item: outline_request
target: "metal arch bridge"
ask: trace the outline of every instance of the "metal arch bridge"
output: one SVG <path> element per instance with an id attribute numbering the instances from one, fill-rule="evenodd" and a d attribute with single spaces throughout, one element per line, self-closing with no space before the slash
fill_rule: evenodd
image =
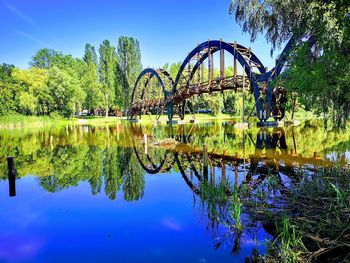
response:
<path id="1" fill-rule="evenodd" d="M 128 114 L 128 119 L 134 119 L 146 113 L 151 113 L 156 115 L 157 121 L 162 113 L 166 112 L 170 121 L 176 114 L 182 119 L 184 119 L 185 113 L 186 101 L 192 97 L 198 95 L 228 90 L 240 91 L 246 89 L 254 94 L 256 114 L 261 121 L 265 121 L 272 116 L 277 120 L 283 119 L 285 112 L 283 104 L 286 102 L 286 90 L 282 88 L 273 89 L 270 84 L 272 80 L 279 76 L 286 61 L 288 53 L 296 40 L 292 37 L 279 57 L 276 61 L 276 65 L 272 70 L 268 71 L 264 65 L 250 49 L 236 43 L 229 43 L 218 40 L 213 40 L 204 42 L 193 49 L 185 59 L 180 68 L 174 80 L 166 70 L 149 68 L 144 69 L 137 78 L 131 97 L 131 102 Z M 225 51 L 229 53 L 233 58 L 233 72 L 232 76 L 225 76 Z M 213 56 L 218 51 L 220 55 L 220 72 L 218 77 L 214 78 L 214 63 Z M 204 77 L 204 70 L 206 62 L 208 74 Z M 239 64 L 242 74 L 238 73 Z"/>

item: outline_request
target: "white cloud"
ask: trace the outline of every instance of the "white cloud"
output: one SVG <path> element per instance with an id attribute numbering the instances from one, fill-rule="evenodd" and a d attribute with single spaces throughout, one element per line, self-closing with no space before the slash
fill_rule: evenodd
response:
<path id="1" fill-rule="evenodd" d="M 22 12 L 12 5 L 9 4 L 5 2 L 3 2 L 6 7 L 13 13 L 20 18 L 28 23 L 36 26 L 37 25 L 35 21 L 30 17 Z"/>
<path id="2" fill-rule="evenodd" d="M 36 43 L 40 46 L 48 48 L 53 48 L 50 44 L 34 37 L 34 36 L 28 34 L 21 31 L 16 31 L 16 33 L 27 39 L 32 41 Z"/>

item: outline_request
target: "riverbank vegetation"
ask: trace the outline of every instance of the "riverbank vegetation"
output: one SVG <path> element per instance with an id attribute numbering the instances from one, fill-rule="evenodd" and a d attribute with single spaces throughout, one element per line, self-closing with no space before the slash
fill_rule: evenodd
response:
<path id="1" fill-rule="evenodd" d="M 230 12 L 241 26 L 244 32 L 250 34 L 252 42 L 256 39 L 257 35 L 265 33 L 266 40 L 272 44 L 272 51 L 280 47 L 292 37 L 298 40 L 296 45 L 288 55 L 288 69 L 279 78 L 275 85 L 286 87 L 289 92 L 297 92 L 299 100 L 307 110 L 311 110 L 318 114 L 322 113 L 325 118 L 332 119 L 332 123 L 337 127 L 344 125 L 350 113 L 350 1 L 339 1 L 335 0 L 327 1 L 313 0 L 309 1 L 283 1 L 275 0 L 259 1 L 251 0 L 247 1 L 239 0 L 233 0 L 230 8 Z"/>
<path id="2" fill-rule="evenodd" d="M 198 193 L 201 207 L 206 207 L 208 211 L 208 216 L 212 221 L 212 226 L 208 225 L 214 233 L 216 243 L 215 247 L 219 247 L 223 241 L 217 236 L 218 224 L 223 224 L 227 229 L 223 239 L 234 240 L 232 252 L 236 253 L 240 243 L 244 240 L 243 236 L 256 231 L 257 224 L 270 235 L 266 242 L 267 251 L 260 254 L 256 251 L 252 251 L 252 256 L 245 262 L 348 262 L 350 255 L 350 229 L 349 225 L 350 209 L 350 193 L 349 188 L 350 180 L 349 166 L 335 162 L 330 166 L 320 166 L 304 165 L 299 167 L 284 165 L 278 167 L 273 161 L 256 165 L 249 163 L 247 173 L 241 183 L 224 180 L 210 172 L 210 179 L 201 181 Z M 242 172 L 236 175 L 241 180 Z M 238 169 L 242 169 L 241 164 Z M 251 169 L 252 165 L 255 169 Z"/>
<path id="3" fill-rule="evenodd" d="M 350 253 L 350 230 L 349 226 L 350 206 L 350 197 L 349 186 L 350 180 L 348 168 L 333 166 L 331 167 L 316 168 L 316 171 L 311 171 L 305 168 L 296 172 L 294 178 L 290 178 L 292 183 L 287 184 L 277 175 L 272 174 L 265 180 L 259 183 L 258 187 L 248 184 L 248 191 L 241 192 L 245 211 L 250 213 L 255 219 L 262 222 L 271 232 L 275 239 L 269 245 L 269 251 L 265 259 L 270 262 L 324 262 L 343 262 L 349 259 Z"/>
<path id="4" fill-rule="evenodd" d="M 54 116 L 58 115 L 68 118 L 77 114 L 85 109 L 90 113 L 108 115 L 108 111 L 125 110 L 131 94 L 131 87 L 142 68 L 139 42 L 133 38 L 123 36 L 118 39 L 118 46 L 114 47 L 109 40 L 105 40 L 99 45 L 98 56 L 94 46 L 86 44 L 83 58 L 75 58 L 57 51 L 45 48 L 38 51 L 32 58 L 30 62 L 30 68 L 25 70 L 17 68 L 12 65 L 4 64 L 0 66 L 0 116 L 17 114 L 26 115 Z"/>

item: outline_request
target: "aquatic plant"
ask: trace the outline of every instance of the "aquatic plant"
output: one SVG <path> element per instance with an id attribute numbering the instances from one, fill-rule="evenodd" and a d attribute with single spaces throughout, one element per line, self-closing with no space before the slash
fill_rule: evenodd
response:
<path id="1" fill-rule="evenodd" d="M 235 187 L 233 192 L 232 201 L 233 205 L 232 206 L 231 214 L 235 221 L 235 227 L 238 231 L 242 231 L 243 229 L 243 225 L 241 221 L 241 211 L 242 205 L 238 192 L 237 187 Z"/>

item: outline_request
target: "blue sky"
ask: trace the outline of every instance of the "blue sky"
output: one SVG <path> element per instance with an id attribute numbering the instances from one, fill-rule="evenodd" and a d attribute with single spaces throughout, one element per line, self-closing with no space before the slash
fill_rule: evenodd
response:
<path id="1" fill-rule="evenodd" d="M 0 63 L 6 62 L 22 68 L 27 68 L 31 57 L 38 49 L 46 47 L 72 54 L 76 57 L 82 57 L 85 43 L 91 43 L 97 47 L 104 39 L 108 39 L 117 46 L 117 38 L 122 35 L 132 36 L 140 40 L 143 66 L 159 67 L 167 63 L 182 61 L 189 52 L 199 43 L 212 39 L 222 39 L 228 42 L 236 41 L 252 49 L 266 66 L 270 68 L 274 65 L 274 58 L 270 57 L 270 46 L 262 35 L 254 43 L 250 43 L 248 35 L 243 34 L 233 17 L 228 14 L 230 0 L 150 0 L 146 1 L 136 0 L 132 1 L 124 0 L 22 0 L 0 0 L 0 27 L 1 31 L 0 52 Z"/>

